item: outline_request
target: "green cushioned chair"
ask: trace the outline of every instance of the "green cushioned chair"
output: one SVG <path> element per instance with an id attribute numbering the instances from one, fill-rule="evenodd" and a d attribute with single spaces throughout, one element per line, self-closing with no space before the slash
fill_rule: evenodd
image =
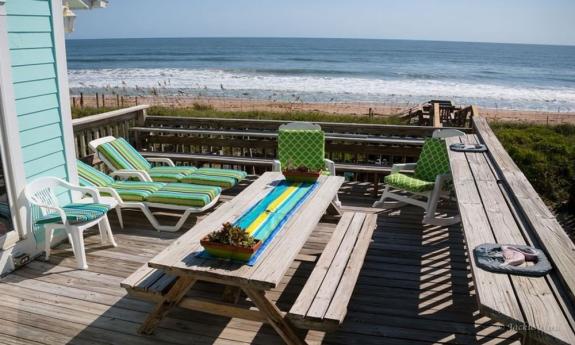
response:
<path id="1" fill-rule="evenodd" d="M 217 169 L 175 166 L 172 160 L 165 158 L 145 158 L 129 143 L 124 138 L 117 138 L 109 136 L 91 141 L 88 145 L 113 172 L 112 175 L 125 179 L 136 179 L 142 181 L 154 182 L 175 183 L 181 182 L 217 186 L 225 189 L 233 187 L 247 176 L 246 172 L 229 169 Z M 165 164 L 161 166 L 153 166 L 152 163 Z"/>
<path id="2" fill-rule="evenodd" d="M 80 185 L 96 188 L 104 195 L 110 195 L 118 202 L 116 209 L 121 226 L 123 227 L 121 208 L 138 209 L 142 211 L 157 231 L 178 231 L 192 213 L 203 212 L 215 205 L 221 193 L 221 188 L 217 186 L 200 185 L 181 183 L 169 183 L 138 181 L 116 181 L 111 177 L 96 169 L 78 160 L 77 164 Z M 149 208 L 155 208 L 169 210 L 183 211 L 176 225 L 172 226 L 161 225 Z"/>
<path id="3" fill-rule="evenodd" d="M 278 159 L 273 161 L 273 171 L 282 171 L 282 167 L 286 167 L 290 165 L 294 167 L 304 166 L 311 169 L 316 170 L 323 169 L 325 174 L 335 176 L 336 174 L 334 162 L 325 158 L 325 135 L 319 125 L 305 122 L 293 122 L 279 127 L 278 134 Z M 337 196 L 336 196 L 333 202 L 338 208 L 341 204 Z"/>
<path id="4" fill-rule="evenodd" d="M 464 135 L 464 133 L 456 130 L 435 130 L 432 138 L 426 139 L 417 163 L 393 164 L 390 175 L 386 176 L 384 180 L 386 186 L 380 199 L 372 206 L 385 208 L 396 207 L 405 203 L 425 208 L 423 223 L 435 225 L 450 225 L 460 221 L 459 217 L 436 217 L 436 210 L 440 197 L 448 195 L 445 190 L 445 185 L 451 178 L 450 164 L 446 144 L 444 138 L 452 136 Z M 390 205 L 385 203 L 389 198 L 400 202 Z M 405 169 L 411 173 L 404 173 Z M 404 192 L 399 194 L 396 190 Z"/>

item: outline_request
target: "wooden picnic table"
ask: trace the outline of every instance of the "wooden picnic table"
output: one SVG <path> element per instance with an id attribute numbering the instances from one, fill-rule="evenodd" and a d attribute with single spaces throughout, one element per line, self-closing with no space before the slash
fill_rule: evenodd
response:
<path id="1" fill-rule="evenodd" d="M 196 255 L 202 250 L 200 240 L 207 234 L 219 228 L 222 223 L 234 221 L 271 191 L 284 178 L 280 172 L 267 172 L 248 187 L 232 200 L 222 205 L 150 261 L 147 265 L 179 278 L 161 298 L 140 329 L 143 334 L 151 334 L 156 326 L 171 309 L 177 306 L 197 281 L 205 281 L 221 284 L 229 288 L 244 292 L 259 310 L 241 309 L 230 304 L 223 304 L 218 302 L 204 303 L 205 312 L 254 320 L 267 321 L 288 344 L 301 344 L 305 343 L 297 335 L 289 322 L 273 302 L 266 297 L 265 291 L 277 287 L 281 280 L 304 245 L 311 233 L 330 206 L 335 207 L 332 203 L 344 179 L 336 176 L 321 176 L 318 180 L 318 186 L 271 241 L 254 265 L 250 266 L 224 260 L 203 258 Z M 134 273 L 134 279 L 142 279 Z"/>

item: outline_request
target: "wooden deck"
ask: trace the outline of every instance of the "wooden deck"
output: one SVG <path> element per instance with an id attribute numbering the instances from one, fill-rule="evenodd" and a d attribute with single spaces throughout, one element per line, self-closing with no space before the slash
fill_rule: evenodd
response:
<path id="1" fill-rule="evenodd" d="M 165 318 L 154 336 L 139 336 L 136 331 L 152 307 L 149 303 L 128 297 L 119 284 L 126 277 L 183 233 L 158 233 L 135 211 L 125 216 L 126 229 L 120 230 L 114 215 L 110 216 L 118 248 L 102 248 L 95 233 L 86 239 L 90 270 L 78 271 L 68 244 L 59 245 L 49 263 L 36 261 L 0 280 L 0 344 L 283 344 L 271 327 L 255 322 L 230 319 L 179 309 Z M 308 332 L 305 339 L 311 344 L 496 344 L 520 343 L 518 336 L 478 313 L 461 230 L 459 226 L 444 228 L 421 225 L 422 210 L 406 206 L 398 211 L 379 213 L 377 229 L 351 301 L 348 315 L 343 327 L 335 333 Z M 327 219 L 317 227 L 279 288 L 271 291 L 271 297 L 285 311 L 292 305 L 335 226 Z M 340 195 L 345 209 L 375 212 L 369 206 L 374 200 L 366 186 L 371 184 L 349 183 L 343 186 Z M 221 293 L 218 287 L 206 283 L 199 286 L 191 293 L 201 295 Z M 191 228 L 193 218 L 185 228 Z"/>

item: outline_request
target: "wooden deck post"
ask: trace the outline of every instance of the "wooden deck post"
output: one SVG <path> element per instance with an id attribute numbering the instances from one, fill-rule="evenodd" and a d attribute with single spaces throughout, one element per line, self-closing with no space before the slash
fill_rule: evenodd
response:
<path id="1" fill-rule="evenodd" d="M 440 104 L 438 103 L 433 103 L 432 120 L 431 125 L 436 128 L 438 127 L 442 127 L 441 121 L 440 110 Z"/>

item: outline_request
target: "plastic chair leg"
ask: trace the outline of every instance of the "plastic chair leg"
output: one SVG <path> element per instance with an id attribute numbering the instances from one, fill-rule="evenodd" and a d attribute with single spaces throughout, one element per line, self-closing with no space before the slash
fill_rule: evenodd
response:
<path id="1" fill-rule="evenodd" d="M 120 206 L 116 206 L 115 211 L 116 209 L 117 216 L 121 229 L 124 229 L 124 225 L 123 220 L 122 210 Z"/>
<path id="2" fill-rule="evenodd" d="M 109 221 L 106 215 L 104 215 L 98 224 L 100 232 L 102 243 L 103 244 L 109 244 L 115 247 L 117 247 L 117 245 L 113 236 L 113 235 Z"/>
<path id="3" fill-rule="evenodd" d="M 48 261 L 51 253 L 51 245 L 53 234 L 53 229 L 49 228 L 47 228 L 44 230 L 45 234 L 45 260 Z"/>
<path id="4" fill-rule="evenodd" d="M 382 194 L 381 198 L 372 205 L 372 207 L 379 207 L 384 205 L 386 200 L 388 196 L 387 194 L 388 194 L 390 187 L 388 186 L 386 186 Z"/>
<path id="5" fill-rule="evenodd" d="M 71 239 L 71 243 L 77 263 L 78 269 L 84 270 L 88 268 L 86 256 L 83 235 L 83 231 L 75 227 L 68 230 L 68 234 Z"/>

